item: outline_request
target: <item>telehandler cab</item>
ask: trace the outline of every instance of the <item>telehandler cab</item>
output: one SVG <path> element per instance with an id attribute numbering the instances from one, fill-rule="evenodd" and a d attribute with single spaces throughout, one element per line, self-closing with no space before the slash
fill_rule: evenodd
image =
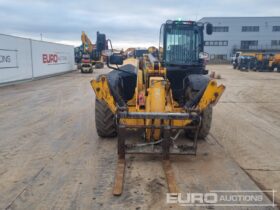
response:
<path id="1" fill-rule="evenodd" d="M 135 153 L 161 154 L 163 158 L 163 166 L 166 176 L 169 192 L 174 193 L 178 191 L 169 159 L 169 155 L 176 154 L 195 155 L 197 148 L 197 138 L 206 138 L 211 126 L 212 108 L 218 101 L 225 89 L 223 85 L 218 86 L 216 81 L 211 79 L 207 76 L 208 72 L 205 68 L 204 60 L 208 54 L 204 52 L 204 44 L 203 31 L 206 30 L 207 34 L 212 34 L 212 25 L 191 21 L 167 21 L 161 26 L 160 35 L 159 60 L 147 53 L 141 58 L 137 60 L 137 65 L 135 66 L 129 64 L 118 67 L 123 64 L 122 55 L 110 54 L 107 65 L 114 70 L 91 81 L 92 87 L 96 95 L 95 114 L 97 134 L 101 137 L 118 137 L 118 162 L 113 192 L 114 195 L 121 195 L 123 186 L 125 163 L 125 155 Z M 126 134 L 127 130 L 143 130 L 144 136 L 141 143 L 127 144 Z M 194 141 L 182 141 L 187 144 L 177 144 L 176 140 L 183 131 Z M 117 66 L 113 68 L 110 63 Z"/>

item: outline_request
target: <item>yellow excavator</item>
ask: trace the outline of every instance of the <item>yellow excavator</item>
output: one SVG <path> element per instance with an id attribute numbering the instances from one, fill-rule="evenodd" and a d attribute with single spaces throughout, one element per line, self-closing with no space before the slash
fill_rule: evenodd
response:
<path id="1" fill-rule="evenodd" d="M 85 66 L 84 70 L 86 70 L 91 69 L 91 73 L 93 69 L 94 66 L 97 70 L 99 68 L 103 68 L 104 66 L 105 59 L 103 55 L 102 56 L 102 52 L 107 50 L 108 48 L 107 42 L 106 39 L 106 35 L 101 33 L 97 32 L 96 37 L 96 41 L 94 45 L 88 37 L 85 32 L 82 32 L 81 38 L 82 44 L 83 53 L 82 54 L 82 60 L 81 65 L 83 71 L 83 66 Z"/>
<path id="2" fill-rule="evenodd" d="M 95 118 L 97 133 L 101 138 L 118 137 L 118 161 L 113 191 L 113 195 L 121 195 L 125 176 L 125 154 L 160 154 L 163 158 L 163 166 L 166 176 L 169 192 L 174 194 L 178 191 L 169 156 L 174 154 L 195 155 L 197 150 L 197 140 L 205 138 L 208 134 L 211 126 L 212 108 L 218 101 L 225 89 L 225 85 L 218 85 L 216 81 L 210 78 L 206 69 L 204 60 L 209 55 L 204 50 L 203 30 L 206 30 L 207 34 L 212 34 L 212 25 L 191 21 L 173 21 L 169 20 L 162 24 L 160 32 L 160 54 L 158 59 L 151 54 L 146 54 L 142 57 L 135 60 L 137 65 L 123 64 L 123 55 L 113 54 L 109 55 L 107 64 L 109 68 L 114 69 L 110 73 L 102 75 L 91 81 L 91 85 L 96 95 L 95 110 Z M 143 133 L 143 138 L 136 141 L 126 138 L 126 132 L 131 131 L 136 132 L 136 129 Z M 189 137 L 182 141 L 177 141 L 183 132 Z"/>
<path id="3" fill-rule="evenodd" d="M 93 46 L 90 39 L 88 37 L 83 30 L 81 37 L 82 45 L 81 64 L 80 62 L 81 73 L 92 73 L 93 71 L 93 67 L 91 55 L 93 50 Z"/>
<path id="4" fill-rule="evenodd" d="M 93 50 L 93 45 L 91 41 L 88 37 L 84 31 L 83 31 L 81 36 L 81 40 L 83 45 L 83 51 L 86 52 L 91 53 Z"/>

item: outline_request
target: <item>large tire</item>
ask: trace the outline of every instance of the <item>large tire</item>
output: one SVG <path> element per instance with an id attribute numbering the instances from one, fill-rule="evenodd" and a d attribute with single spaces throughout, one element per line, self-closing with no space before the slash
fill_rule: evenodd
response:
<path id="1" fill-rule="evenodd" d="M 201 125 L 199 130 L 198 137 L 200 139 L 204 139 L 209 133 L 211 127 L 212 119 L 213 108 L 210 106 L 208 107 L 204 110 L 202 114 L 202 118 Z"/>
<path id="2" fill-rule="evenodd" d="M 95 107 L 95 118 L 96 128 L 98 136 L 105 138 L 106 137 L 115 137 L 117 134 L 117 130 L 116 126 L 115 117 L 107 105 L 104 101 L 100 101 L 97 99 L 96 98 Z"/>
<path id="3" fill-rule="evenodd" d="M 212 121 L 212 117 L 213 109 L 211 105 L 210 105 L 202 112 L 201 119 L 201 124 L 199 129 L 198 138 L 199 139 L 205 139 L 205 138 L 209 133 L 211 126 Z M 186 96 L 187 100 L 194 98 L 197 93 L 197 91 L 194 91 L 189 88 L 187 90 Z M 186 133 L 187 136 L 194 139 L 195 133 L 194 131 L 187 130 Z"/>
<path id="4" fill-rule="evenodd" d="M 205 139 L 209 133 L 210 131 L 212 120 L 212 116 L 213 108 L 210 106 L 203 111 L 202 116 L 201 123 L 198 134 L 198 139 Z M 195 133 L 196 132 L 187 130 L 187 136 L 194 139 Z"/>

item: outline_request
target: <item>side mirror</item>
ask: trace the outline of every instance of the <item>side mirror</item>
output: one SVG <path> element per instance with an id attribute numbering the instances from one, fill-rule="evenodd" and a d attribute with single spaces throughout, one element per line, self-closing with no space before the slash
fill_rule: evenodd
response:
<path id="1" fill-rule="evenodd" d="M 207 23 L 206 27 L 206 31 L 207 35 L 211 35 L 213 32 L 213 25 L 209 23 Z"/>
<path id="2" fill-rule="evenodd" d="M 123 56 L 122 55 L 112 54 L 109 59 L 109 63 L 111 64 L 118 65 L 122 65 L 123 63 Z"/>

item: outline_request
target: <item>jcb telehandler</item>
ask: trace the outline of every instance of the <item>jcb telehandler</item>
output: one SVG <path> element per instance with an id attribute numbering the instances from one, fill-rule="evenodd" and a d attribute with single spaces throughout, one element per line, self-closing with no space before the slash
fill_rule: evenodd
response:
<path id="1" fill-rule="evenodd" d="M 178 154 L 195 155 L 197 148 L 197 139 L 206 137 L 210 130 L 212 114 L 212 108 L 218 101 L 225 89 L 223 85 L 218 86 L 216 81 L 211 79 L 207 76 L 208 72 L 205 68 L 204 58 L 208 55 L 203 52 L 204 48 L 203 32 L 206 28 L 207 35 L 212 33 L 212 25 L 190 21 L 167 21 L 161 26 L 160 35 L 160 55 L 158 60 L 150 54 L 145 54 L 142 59 L 138 60 L 136 67 L 128 64 L 118 67 L 123 64 L 122 56 L 112 54 L 108 60 L 108 66 L 115 70 L 105 75 L 100 75 L 96 80 L 92 80 L 91 84 L 96 94 L 95 115 L 97 132 L 100 137 L 111 137 L 118 136 L 118 162 L 113 192 L 114 195 L 121 195 L 124 178 L 125 160 L 125 154 L 137 153 L 161 154 L 163 158 L 163 166 L 166 176 L 169 192 L 174 193 L 178 192 L 169 158 L 170 154 Z M 127 144 L 126 132 L 130 130 L 134 131 L 138 129 L 144 133 L 141 142 Z M 182 132 L 186 132 L 194 141 L 184 140 L 182 145 L 175 141 Z M 114 63 L 116 67 L 109 66 Z"/>

